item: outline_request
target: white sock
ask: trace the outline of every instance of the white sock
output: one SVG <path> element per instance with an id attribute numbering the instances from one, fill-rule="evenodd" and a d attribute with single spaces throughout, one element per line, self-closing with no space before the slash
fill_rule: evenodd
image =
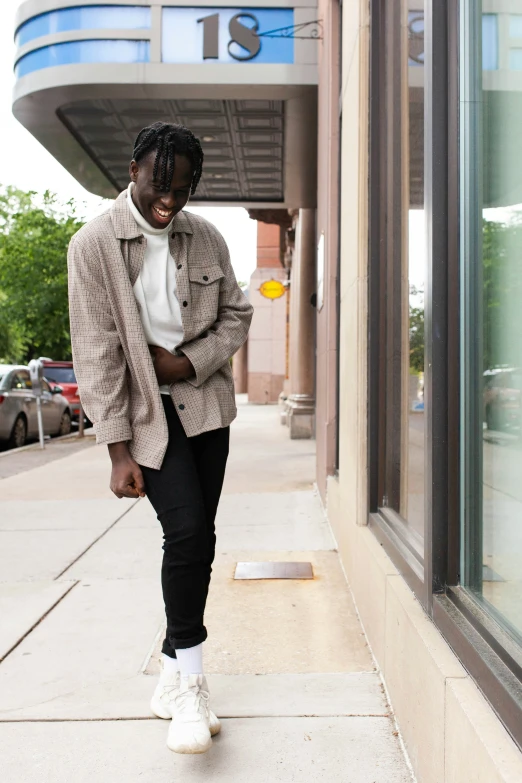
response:
<path id="1" fill-rule="evenodd" d="M 180 669 L 179 662 L 177 658 L 173 658 L 165 654 L 162 654 L 163 662 L 163 670 L 167 676 L 175 675 Z"/>
<path id="2" fill-rule="evenodd" d="M 176 649 L 176 653 L 180 668 L 181 676 L 186 677 L 192 674 L 203 674 L 203 643 L 189 648 L 181 649 Z"/>

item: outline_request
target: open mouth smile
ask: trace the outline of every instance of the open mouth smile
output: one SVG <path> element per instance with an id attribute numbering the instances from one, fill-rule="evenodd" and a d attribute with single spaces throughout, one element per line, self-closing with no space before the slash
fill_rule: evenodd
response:
<path id="1" fill-rule="evenodd" d="M 165 223 L 170 222 L 171 218 L 172 218 L 173 210 L 166 210 L 160 209 L 153 205 L 153 210 L 158 220 Z"/>

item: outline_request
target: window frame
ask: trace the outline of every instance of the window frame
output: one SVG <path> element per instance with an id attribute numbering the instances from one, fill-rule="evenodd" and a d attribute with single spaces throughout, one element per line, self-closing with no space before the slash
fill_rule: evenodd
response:
<path id="1" fill-rule="evenodd" d="M 428 608 L 432 596 L 426 581 L 427 544 L 426 529 L 424 545 L 414 530 L 389 506 L 383 507 L 383 500 L 390 484 L 398 493 L 400 484 L 401 422 L 394 414 L 394 399 L 401 408 L 401 380 L 402 273 L 401 264 L 403 215 L 400 207 L 402 186 L 401 158 L 402 154 L 400 99 L 402 73 L 400 58 L 397 66 L 387 61 L 388 51 L 394 56 L 401 50 L 401 0 L 372 0 L 370 37 L 369 220 L 369 303 L 368 366 L 369 375 L 368 458 L 368 491 L 369 525 L 424 607 Z M 425 399 L 428 374 L 425 367 Z M 389 355 L 395 357 L 390 368 Z M 381 45 L 387 36 L 386 45 Z"/>
<path id="2" fill-rule="evenodd" d="M 386 385 L 386 362 L 382 346 L 386 344 L 387 278 L 386 261 L 395 255 L 387 253 L 386 230 L 389 215 L 399 211 L 390 201 L 391 188 L 386 184 L 389 147 L 385 97 L 386 47 L 382 46 L 386 29 L 386 13 L 400 10 L 400 0 L 370 0 L 369 197 L 368 474 L 369 525 L 418 599 L 494 709 L 516 742 L 522 747 L 522 650 L 490 613 L 486 612 L 460 584 L 461 511 L 460 442 L 460 330 L 460 176 L 459 119 L 460 103 L 460 20 L 471 0 L 425 0 L 424 26 L 425 48 L 425 212 L 427 221 L 428 257 L 424 302 L 425 312 L 425 525 L 423 558 L 411 530 L 399 516 L 379 506 L 385 479 Z"/>

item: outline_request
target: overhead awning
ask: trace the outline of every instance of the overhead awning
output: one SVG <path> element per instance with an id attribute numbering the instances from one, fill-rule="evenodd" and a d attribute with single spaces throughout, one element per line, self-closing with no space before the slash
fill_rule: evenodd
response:
<path id="1" fill-rule="evenodd" d="M 315 0 L 298 0 L 298 4 L 289 6 L 287 0 L 249 0 L 239 8 L 224 7 L 208 0 L 199 6 L 160 6 L 137 0 L 102 6 L 92 0 L 83 0 L 81 7 L 70 7 L 71 0 L 29 0 L 19 8 L 17 27 L 16 83 L 12 110 L 21 123 L 91 192 L 111 197 L 128 185 L 128 168 L 136 135 L 145 126 L 159 120 L 187 125 L 200 138 L 205 156 L 204 173 L 193 204 L 241 204 L 247 207 L 314 207 L 316 197 L 317 89 L 317 40 L 321 33 Z"/>

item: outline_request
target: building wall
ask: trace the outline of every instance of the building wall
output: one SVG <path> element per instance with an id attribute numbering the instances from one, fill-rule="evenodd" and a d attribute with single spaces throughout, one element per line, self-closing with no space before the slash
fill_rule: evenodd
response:
<path id="1" fill-rule="evenodd" d="M 316 430 L 317 448 L 317 480 L 321 495 L 325 498 L 327 477 L 335 471 L 337 438 L 337 316 L 338 239 L 339 227 L 339 133 L 340 128 L 339 105 L 340 83 L 340 9 L 338 0 L 320 0 L 318 10 L 319 16 L 323 21 L 324 36 L 319 47 L 318 140 L 318 184 L 317 241 L 324 234 L 323 306 L 317 312 Z"/>
<path id="2" fill-rule="evenodd" d="M 340 446 L 338 475 L 327 479 L 327 510 L 340 554 L 370 646 L 382 675 L 417 780 L 421 783 L 513 783 L 522 779 L 522 755 L 493 710 L 434 624 L 429 618 L 367 524 L 368 517 L 367 420 L 368 236 L 368 133 L 369 21 L 367 2 L 356 0 L 343 5 L 342 48 L 343 54 L 342 103 L 345 118 L 342 129 L 340 288 Z"/>
<path id="3" fill-rule="evenodd" d="M 276 403 L 282 391 L 286 373 L 286 342 L 287 294 L 276 300 L 266 299 L 259 291 L 261 284 L 267 280 L 274 279 L 285 282 L 287 274 L 281 264 L 280 229 L 278 225 L 258 222 L 257 257 L 257 267 L 250 280 L 249 293 L 250 301 L 254 307 L 254 314 L 248 340 L 248 396 L 250 402 L 259 404 Z"/>

